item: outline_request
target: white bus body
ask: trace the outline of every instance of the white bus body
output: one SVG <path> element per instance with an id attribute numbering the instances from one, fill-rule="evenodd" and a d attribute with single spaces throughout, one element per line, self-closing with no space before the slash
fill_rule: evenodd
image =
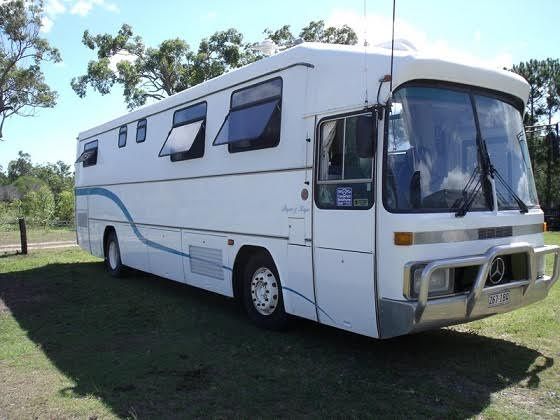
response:
<path id="1" fill-rule="evenodd" d="M 286 320 L 286 313 L 368 336 L 385 338 L 472 320 L 509 311 L 544 298 L 558 277 L 558 248 L 543 244 L 543 214 L 537 204 L 521 119 L 529 88 L 525 81 L 512 73 L 479 68 L 419 56 L 409 52 L 395 52 L 392 105 L 387 82 L 379 83 L 390 71 L 390 51 L 318 44 L 303 44 L 231 72 L 79 134 L 77 146 L 76 185 L 77 234 L 80 247 L 107 261 L 109 270 L 118 275 L 123 265 L 225 295 L 242 298 L 252 318 L 264 326 L 278 327 Z M 544 274 L 545 254 L 554 259 L 554 273 Z M 497 173 L 489 171 L 481 146 L 485 145 Z M 509 184 L 513 194 L 498 179 L 499 175 Z"/>

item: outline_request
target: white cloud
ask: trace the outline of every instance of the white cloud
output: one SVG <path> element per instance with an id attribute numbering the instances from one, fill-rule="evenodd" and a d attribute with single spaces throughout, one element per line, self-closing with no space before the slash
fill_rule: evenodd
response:
<path id="1" fill-rule="evenodd" d="M 43 18 L 41 31 L 45 33 L 49 32 L 52 28 L 57 17 L 64 14 L 68 13 L 72 15 L 77 15 L 83 17 L 87 16 L 96 6 L 106 11 L 113 13 L 118 13 L 119 9 L 116 4 L 106 0 L 48 0 L 45 4 L 45 13 Z"/>
<path id="2" fill-rule="evenodd" d="M 397 18 L 395 22 L 395 39 L 403 39 L 412 43 L 418 51 L 428 55 L 432 55 L 444 59 L 487 66 L 495 68 L 512 67 L 512 56 L 510 52 L 502 51 L 489 58 L 482 58 L 475 55 L 470 52 L 461 50 L 449 45 L 446 40 L 436 39 L 431 39 L 428 34 L 404 20 Z M 355 30 L 358 36 L 359 44 L 363 44 L 365 39 L 371 45 L 378 45 L 390 41 L 392 29 L 392 21 L 390 17 L 374 14 L 369 14 L 365 17 L 353 11 L 341 9 L 335 9 L 326 21 L 327 25 L 341 26 L 339 25 L 347 24 Z M 476 40 L 481 34 L 477 31 L 474 36 Z"/>
<path id="3" fill-rule="evenodd" d="M 117 72 L 117 64 L 120 62 L 124 61 L 133 62 L 136 58 L 137 57 L 127 51 L 121 50 L 118 52 L 109 59 L 109 67 L 112 71 Z"/>
<path id="4" fill-rule="evenodd" d="M 89 14 L 94 7 L 98 6 L 110 12 L 118 12 L 119 10 L 116 4 L 109 2 L 105 0 L 79 0 L 74 3 L 69 12 L 74 15 L 85 16 Z"/>
<path id="5" fill-rule="evenodd" d="M 47 33 L 51 30 L 54 23 L 52 19 L 51 19 L 47 16 L 43 16 L 43 17 L 41 21 L 41 32 L 46 33 Z"/>
<path id="6" fill-rule="evenodd" d="M 55 17 L 56 15 L 64 13 L 66 11 L 66 7 L 61 1 L 57 0 L 48 0 L 45 5 L 45 13 L 51 17 Z"/>

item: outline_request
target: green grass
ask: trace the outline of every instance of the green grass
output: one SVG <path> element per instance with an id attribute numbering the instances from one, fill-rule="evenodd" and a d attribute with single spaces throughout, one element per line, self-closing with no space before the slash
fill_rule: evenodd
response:
<path id="1" fill-rule="evenodd" d="M 251 325 L 236 305 L 226 298 L 152 276 L 135 273 L 119 281 L 108 276 L 99 260 L 76 249 L 32 252 L 29 256 L 0 257 L 0 418 L 103 418 L 120 417 L 157 418 L 205 416 L 219 417 L 370 416 L 411 417 L 558 418 L 560 414 L 560 288 L 557 284 L 547 299 L 521 310 L 456 327 L 382 341 L 374 340 L 300 320 L 286 333 L 263 331 Z M 560 243 L 560 234 L 547 234 L 548 243 Z"/>
<path id="2" fill-rule="evenodd" d="M 76 231 L 74 227 L 50 227 L 46 228 L 36 227 L 27 227 L 27 236 L 29 244 L 45 242 L 64 241 L 76 241 Z M 20 232 L 16 225 L 15 229 L 8 229 L 0 230 L 0 246 L 6 245 L 19 244 L 20 242 Z"/>

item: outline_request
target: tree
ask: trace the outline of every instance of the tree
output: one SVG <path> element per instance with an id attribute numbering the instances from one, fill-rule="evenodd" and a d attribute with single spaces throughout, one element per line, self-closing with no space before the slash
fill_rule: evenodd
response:
<path id="1" fill-rule="evenodd" d="M 0 186 L 5 185 L 8 183 L 8 178 L 4 171 L 3 167 L 0 164 Z"/>
<path id="2" fill-rule="evenodd" d="M 242 34 L 233 28 L 215 33 L 209 37 L 202 39 L 196 51 L 192 50 L 187 42 L 178 38 L 163 41 L 157 48 L 147 47 L 140 36 L 135 35 L 131 26 L 124 23 L 116 35 L 104 34 L 93 35 L 87 30 L 83 33 L 82 43 L 88 48 L 97 52 L 97 59 L 89 62 L 86 74 L 73 78 L 70 85 L 80 98 L 86 97 L 88 86 L 102 95 L 108 94 L 115 84 L 122 87 L 125 101 L 131 110 L 151 100 L 158 100 L 220 75 L 230 70 L 250 63 L 263 57 L 256 49 L 256 44 L 246 43 Z M 325 27 L 324 20 L 310 22 L 299 34 L 306 41 L 311 41 L 348 44 L 357 44 L 357 35 L 347 24 L 340 27 Z M 295 39 L 288 24 L 275 31 L 267 29 L 263 32 L 280 47 L 288 47 L 294 44 Z"/>
<path id="3" fill-rule="evenodd" d="M 70 166 L 62 161 L 59 161 L 54 164 L 50 163 L 42 165 L 37 165 L 32 168 L 31 172 L 33 176 L 44 181 L 49 187 L 55 196 L 55 198 L 64 190 L 72 188 L 73 184 L 73 177 L 70 171 Z"/>
<path id="4" fill-rule="evenodd" d="M 71 221 L 74 216 L 74 209 L 75 199 L 73 190 L 63 190 L 58 196 L 56 202 L 56 212 L 55 214 L 57 219 L 63 221 Z"/>
<path id="5" fill-rule="evenodd" d="M 537 123 L 539 119 L 545 112 L 545 108 L 543 103 L 543 99 L 545 95 L 546 77 L 543 64 L 541 61 L 532 59 L 527 62 L 523 62 L 513 66 L 512 71 L 524 77 L 530 86 L 530 90 L 529 99 L 527 105 L 528 110 L 525 117 L 525 125 L 533 125 Z"/>
<path id="6" fill-rule="evenodd" d="M 318 42 L 338 44 L 355 45 L 358 40 L 357 36 L 353 29 L 346 24 L 339 28 L 335 27 L 329 27 L 325 28 L 325 24 L 323 20 L 312 21 L 300 31 L 299 38 L 307 42 Z M 292 33 L 289 25 L 285 25 L 274 31 L 267 28 L 263 33 L 277 45 L 282 48 L 289 47 L 293 45 L 296 39 Z"/>
<path id="7" fill-rule="evenodd" d="M 33 176 L 25 175 L 17 178 L 10 186 L 17 188 L 19 198 L 23 197 L 32 191 L 36 191 L 45 186 L 48 187 L 45 181 L 42 180 Z"/>
<path id="8" fill-rule="evenodd" d="M 319 42 L 337 44 L 356 45 L 358 40 L 357 36 L 353 29 L 346 24 L 339 28 L 333 27 L 329 27 L 325 28 L 325 24 L 323 20 L 311 21 L 308 26 L 304 27 L 300 33 L 300 37 L 305 41 L 310 42 Z"/>
<path id="9" fill-rule="evenodd" d="M 191 85 L 195 85 L 202 82 L 218 76 L 233 68 L 240 67 L 256 60 L 260 57 L 253 48 L 254 44 L 247 44 L 243 43 L 243 35 L 235 29 L 231 28 L 225 31 L 217 32 L 208 38 L 204 38 L 200 43 L 192 68 L 192 74 Z"/>
<path id="10" fill-rule="evenodd" d="M 24 176 L 30 175 L 32 171 L 33 167 L 30 155 L 20 150 L 18 153 L 18 159 L 10 161 L 8 165 L 8 178 L 9 182 L 13 182 L 18 178 Z"/>
<path id="11" fill-rule="evenodd" d="M 47 226 L 53 219 L 55 212 L 55 203 L 53 195 L 48 186 L 44 185 L 37 190 L 30 191 L 22 200 L 24 214 L 30 218 L 32 222 L 40 225 Z"/>
<path id="12" fill-rule="evenodd" d="M 560 61 L 557 59 L 548 58 L 542 64 L 544 68 L 543 70 L 545 79 L 545 104 L 546 114 L 548 118 L 548 124 L 552 124 L 552 117 L 556 112 L 560 110 Z"/>
<path id="13" fill-rule="evenodd" d="M 275 43 L 278 47 L 282 48 L 286 48 L 292 46 L 296 40 L 290 29 L 290 25 L 285 25 L 275 31 L 268 28 L 263 31 L 264 35 Z"/>
<path id="14" fill-rule="evenodd" d="M 202 39 L 196 55 L 185 41 L 177 38 L 163 41 L 157 48 L 146 47 L 141 37 L 134 34 L 131 26 L 123 24 L 115 37 L 109 34 L 92 35 L 86 30 L 83 35 L 82 43 L 92 50 L 97 50 L 97 59 L 89 62 L 86 74 L 72 79 L 71 86 L 78 96 L 85 97 L 88 86 L 103 95 L 109 93 L 115 84 L 121 85 L 128 108 L 133 109 L 146 103 L 148 99 L 157 100 L 172 95 L 193 85 L 218 75 L 229 69 L 245 64 L 251 60 L 250 46 L 243 43 L 243 36 L 234 29 L 216 33 L 207 39 Z"/>
<path id="15" fill-rule="evenodd" d="M 45 62 L 60 62 L 61 58 L 58 50 L 50 46 L 47 40 L 39 36 L 44 11 L 42 0 L 12 0 L 0 3 L 0 140 L 3 136 L 3 129 L 6 119 L 14 115 L 25 116 L 33 116 L 38 108 L 51 108 L 55 106 L 57 95 L 46 83 L 40 66 Z"/>

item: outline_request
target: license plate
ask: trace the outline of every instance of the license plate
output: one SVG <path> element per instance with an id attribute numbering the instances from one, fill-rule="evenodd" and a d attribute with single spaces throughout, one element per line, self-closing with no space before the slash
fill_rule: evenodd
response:
<path id="1" fill-rule="evenodd" d="M 488 296 L 488 307 L 492 307 L 509 304 L 510 302 L 510 292 L 511 291 L 507 290 L 502 292 L 494 294 Z"/>

